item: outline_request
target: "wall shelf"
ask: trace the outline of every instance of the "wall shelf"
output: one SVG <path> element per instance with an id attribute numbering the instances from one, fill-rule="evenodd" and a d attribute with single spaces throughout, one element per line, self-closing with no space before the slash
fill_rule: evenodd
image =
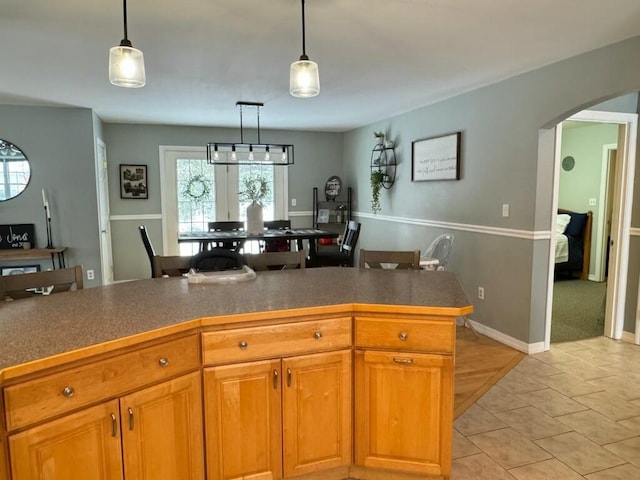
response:
<path id="1" fill-rule="evenodd" d="M 385 189 L 389 189 L 395 182 L 396 166 L 396 156 L 394 147 L 387 147 L 383 144 L 376 144 L 372 149 L 370 166 L 371 170 L 371 173 L 378 171 L 382 173 L 384 177 L 382 185 Z"/>

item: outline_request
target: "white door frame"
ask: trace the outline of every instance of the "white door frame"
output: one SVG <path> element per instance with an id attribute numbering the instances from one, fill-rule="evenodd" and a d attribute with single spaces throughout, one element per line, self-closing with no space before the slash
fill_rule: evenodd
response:
<path id="1" fill-rule="evenodd" d="M 96 186 L 98 218 L 99 234 L 99 242 L 101 265 L 101 269 L 102 285 L 108 285 L 113 283 L 113 261 L 111 237 L 110 226 L 110 213 L 108 183 L 108 175 L 106 145 L 100 138 L 95 138 L 95 164 Z"/>
<path id="2" fill-rule="evenodd" d="M 186 158 L 192 158 L 203 159 L 207 157 L 205 147 L 183 146 L 159 146 L 159 158 L 160 186 L 162 221 L 163 255 L 180 255 L 180 250 L 177 241 L 177 228 L 178 220 L 176 182 L 175 161 L 176 155 L 182 155 Z M 277 166 L 275 172 L 275 183 L 274 208 L 277 219 L 288 219 L 288 171 L 287 167 Z M 237 197 L 237 172 L 232 172 L 227 176 L 221 174 L 216 176 L 216 182 L 219 178 L 225 181 L 231 180 L 229 185 L 217 185 L 216 191 L 220 192 L 225 190 Z M 219 200 L 226 211 L 237 217 L 237 205 L 227 205 L 227 199 L 222 196 Z M 225 165 L 219 165 L 212 168 L 229 170 Z"/>
<path id="3" fill-rule="evenodd" d="M 614 203 L 612 236 L 614 240 L 610 255 L 612 260 L 609 269 L 604 336 L 616 339 L 622 339 L 624 323 L 624 310 L 626 294 L 628 267 L 626 262 L 618 259 L 628 259 L 631 216 L 636 153 L 636 143 L 638 120 L 638 114 L 593 111 L 585 110 L 570 117 L 566 120 L 607 123 L 612 123 L 626 126 L 623 149 L 618 144 L 618 155 L 616 172 L 617 198 Z M 551 307 L 553 299 L 553 277 L 554 263 L 553 246 L 555 242 L 555 226 L 558 204 L 559 171 L 561 160 L 562 127 L 560 123 L 556 128 L 556 140 L 554 160 L 554 168 L 551 234 L 551 246 L 547 300 L 544 349 L 548 350 L 550 346 L 551 324 Z M 640 316 L 636 317 L 636 344 L 640 338 L 638 334 L 640 327 Z"/>

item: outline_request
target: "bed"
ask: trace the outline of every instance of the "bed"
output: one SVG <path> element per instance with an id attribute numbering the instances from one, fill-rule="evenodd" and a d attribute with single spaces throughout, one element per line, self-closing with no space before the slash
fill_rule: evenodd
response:
<path id="1" fill-rule="evenodd" d="M 572 277 L 578 276 L 582 280 L 588 279 L 590 265 L 590 261 L 592 226 L 592 211 L 581 213 L 563 209 L 558 209 L 556 228 L 556 242 L 555 273 Z"/>

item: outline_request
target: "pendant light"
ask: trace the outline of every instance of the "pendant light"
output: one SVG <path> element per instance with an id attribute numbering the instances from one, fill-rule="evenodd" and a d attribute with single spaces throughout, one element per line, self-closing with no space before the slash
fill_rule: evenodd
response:
<path id="1" fill-rule="evenodd" d="M 306 54 L 305 29 L 305 0 L 301 0 L 302 6 L 302 54 L 298 61 L 292 63 L 290 70 L 290 94 L 295 97 L 305 98 L 317 96 L 320 92 L 318 65 L 314 62 L 309 60 L 309 58 Z"/>
<path id="2" fill-rule="evenodd" d="M 143 54 L 143 52 L 133 47 L 127 36 L 127 13 L 126 0 L 123 1 L 124 36 L 119 45 L 111 48 L 109 54 L 109 79 L 112 84 L 117 86 L 129 88 L 139 88 L 144 86 L 146 82 Z"/>

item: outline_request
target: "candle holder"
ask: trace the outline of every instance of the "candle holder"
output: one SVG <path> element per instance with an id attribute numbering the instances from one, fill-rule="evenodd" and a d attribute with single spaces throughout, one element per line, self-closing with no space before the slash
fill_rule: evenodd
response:
<path id="1" fill-rule="evenodd" d="M 46 248 L 49 249 L 53 249 L 54 247 L 52 243 L 51 222 L 50 212 L 48 210 L 47 205 L 44 206 L 45 214 L 46 229 L 47 237 L 47 243 Z"/>

